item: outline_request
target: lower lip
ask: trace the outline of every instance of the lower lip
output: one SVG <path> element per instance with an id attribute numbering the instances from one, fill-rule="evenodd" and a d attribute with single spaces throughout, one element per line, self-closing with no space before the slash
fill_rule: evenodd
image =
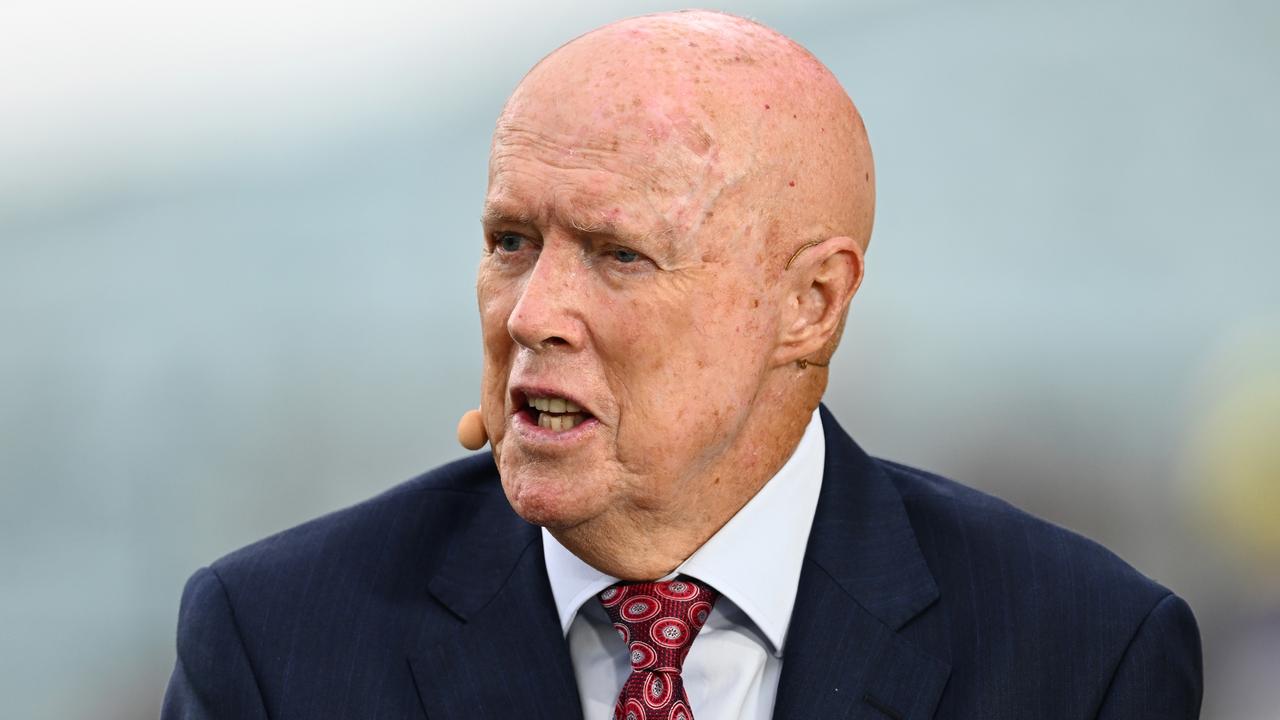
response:
<path id="1" fill-rule="evenodd" d="M 590 417 L 569 430 L 557 431 L 538 425 L 531 414 L 526 410 L 521 410 L 513 415 L 513 424 L 516 435 L 522 440 L 529 443 L 549 447 L 567 447 L 584 441 L 595 432 L 600 423 L 596 418 Z"/>

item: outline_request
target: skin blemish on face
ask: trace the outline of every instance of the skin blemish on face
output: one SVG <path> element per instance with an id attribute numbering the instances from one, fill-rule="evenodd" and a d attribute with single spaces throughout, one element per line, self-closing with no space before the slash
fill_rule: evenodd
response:
<path id="1" fill-rule="evenodd" d="M 705 156 L 712 146 L 713 141 L 710 135 L 703 126 L 693 121 L 689 121 L 680 127 L 683 143 L 688 148 L 697 156 Z"/>
<path id="2" fill-rule="evenodd" d="M 795 187 L 796 183 L 795 180 L 792 180 L 788 182 L 789 187 Z"/>
<path id="3" fill-rule="evenodd" d="M 764 107 L 765 110 L 770 110 L 771 108 L 770 104 L 765 104 Z"/>

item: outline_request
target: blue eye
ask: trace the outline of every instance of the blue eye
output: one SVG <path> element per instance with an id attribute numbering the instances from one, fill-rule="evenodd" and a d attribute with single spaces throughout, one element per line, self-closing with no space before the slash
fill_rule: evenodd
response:
<path id="1" fill-rule="evenodd" d="M 524 242 L 524 238 L 518 235 L 509 233 L 502 233 L 497 236 L 495 245 L 504 252 L 514 253 L 520 250 Z"/>
<path id="2" fill-rule="evenodd" d="M 611 253 L 616 261 L 623 263 L 631 263 L 639 259 L 639 255 L 637 252 L 625 249 L 619 248 L 611 251 Z"/>

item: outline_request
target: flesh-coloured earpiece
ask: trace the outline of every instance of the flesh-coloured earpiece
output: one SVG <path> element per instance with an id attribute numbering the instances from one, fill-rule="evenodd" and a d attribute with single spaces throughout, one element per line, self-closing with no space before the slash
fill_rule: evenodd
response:
<path id="1" fill-rule="evenodd" d="M 457 427 L 457 434 L 458 440 L 463 447 L 473 451 L 481 449 L 486 443 L 488 439 L 481 413 L 477 408 L 466 412 L 461 418 Z"/>

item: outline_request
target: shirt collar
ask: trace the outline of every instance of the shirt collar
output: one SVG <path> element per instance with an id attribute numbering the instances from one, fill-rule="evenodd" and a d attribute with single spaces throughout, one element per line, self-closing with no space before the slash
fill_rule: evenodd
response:
<path id="1" fill-rule="evenodd" d="M 782 468 L 727 523 L 669 575 L 687 574 L 711 585 L 743 611 L 771 643 L 774 654 L 781 656 L 795 598 L 805 550 L 820 492 L 825 456 L 825 440 L 819 412 L 815 410 L 797 447 Z M 543 527 L 542 532 L 546 569 L 565 635 L 583 604 L 617 581 L 574 556 Z"/>

